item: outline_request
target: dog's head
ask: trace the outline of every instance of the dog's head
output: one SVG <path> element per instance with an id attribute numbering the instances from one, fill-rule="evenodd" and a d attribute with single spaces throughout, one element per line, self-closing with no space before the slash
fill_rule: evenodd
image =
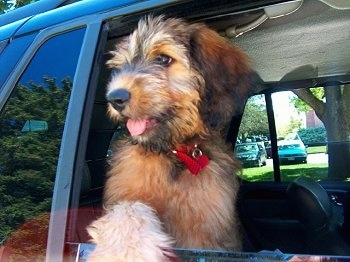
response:
<path id="1" fill-rule="evenodd" d="M 248 60 L 244 53 L 216 33 L 202 24 L 191 24 L 179 19 L 161 17 L 147 17 L 141 20 L 133 33 L 119 42 L 115 51 L 111 52 L 113 56 L 107 63 L 109 67 L 113 69 L 106 96 L 109 103 L 109 114 L 113 119 L 125 121 L 133 140 L 155 151 L 167 150 L 194 137 L 205 137 L 209 130 L 221 131 L 230 120 L 235 110 L 240 110 L 244 104 L 250 88 L 250 69 Z"/>

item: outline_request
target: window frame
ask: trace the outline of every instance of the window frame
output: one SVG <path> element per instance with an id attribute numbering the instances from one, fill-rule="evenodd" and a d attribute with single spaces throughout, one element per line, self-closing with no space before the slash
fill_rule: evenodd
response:
<path id="1" fill-rule="evenodd" d="M 81 124 L 85 122 L 83 117 L 84 107 L 88 90 L 88 86 L 90 78 L 90 74 L 94 59 L 95 51 L 98 40 L 101 25 L 101 21 L 83 20 L 79 21 L 79 26 L 74 27 L 75 29 L 86 25 L 86 30 L 81 49 L 73 82 L 73 86 L 67 111 L 66 122 L 63 133 L 59 159 L 58 161 L 56 177 L 54 188 L 51 212 L 49 228 L 48 241 L 46 255 L 46 261 L 53 257 L 59 257 L 63 261 L 64 247 L 66 234 L 68 211 L 70 207 L 70 200 L 74 178 L 76 173 L 82 174 L 84 166 L 76 162 L 76 157 L 78 150 L 78 141 L 82 131 Z M 65 23 L 62 27 L 62 33 L 66 32 L 68 28 Z"/>

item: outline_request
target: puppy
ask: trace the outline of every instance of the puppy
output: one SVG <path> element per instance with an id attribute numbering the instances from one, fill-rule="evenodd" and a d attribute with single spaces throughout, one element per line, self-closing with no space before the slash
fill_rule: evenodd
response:
<path id="1" fill-rule="evenodd" d="M 235 205 L 238 186 L 236 175 L 239 165 L 233 157 L 232 148 L 228 147 L 222 138 L 223 131 L 230 121 L 233 114 L 241 113 L 251 86 L 251 71 L 248 59 L 243 52 L 203 24 L 192 24 L 180 19 L 148 16 L 140 20 L 134 32 L 120 41 L 111 53 L 112 57 L 107 63 L 112 70 L 112 75 L 107 87 L 108 113 L 113 121 L 126 123 L 130 136 L 117 142 L 105 185 L 104 200 L 105 206 L 112 206 L 121 201 L 140 201 L 152 207 L 164 225 L 167 233 L 174 237 L 176 247 L 183 248 L 241 250 L 241 239 Z"/>

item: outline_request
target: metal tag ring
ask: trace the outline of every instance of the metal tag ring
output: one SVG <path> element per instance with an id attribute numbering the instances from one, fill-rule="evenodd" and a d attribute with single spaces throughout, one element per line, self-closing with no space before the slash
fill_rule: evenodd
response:
<path id="1" fill-rule="evenodd" d="M 192 158 L 197 159 L 201 156 L 203 155 L 202 151 L 198 148 L 197 147 L 193 149 L 192 154 L 191 153 Z"/>

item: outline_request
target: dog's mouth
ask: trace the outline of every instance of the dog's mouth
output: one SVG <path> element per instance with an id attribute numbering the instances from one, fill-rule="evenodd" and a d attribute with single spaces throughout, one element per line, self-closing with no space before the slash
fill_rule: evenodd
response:
<path id="1" fill-rule="evenodd" d="M 158 121 L 156 119 L 150 118 L 152 119 L 138 119 L 136 120 L 132 119 L 128 119 L 126 123 L 126 126 L 131 136 L 138 136 L 142 135 L 151 129 L 152 129 L 158 125 Z"/>

